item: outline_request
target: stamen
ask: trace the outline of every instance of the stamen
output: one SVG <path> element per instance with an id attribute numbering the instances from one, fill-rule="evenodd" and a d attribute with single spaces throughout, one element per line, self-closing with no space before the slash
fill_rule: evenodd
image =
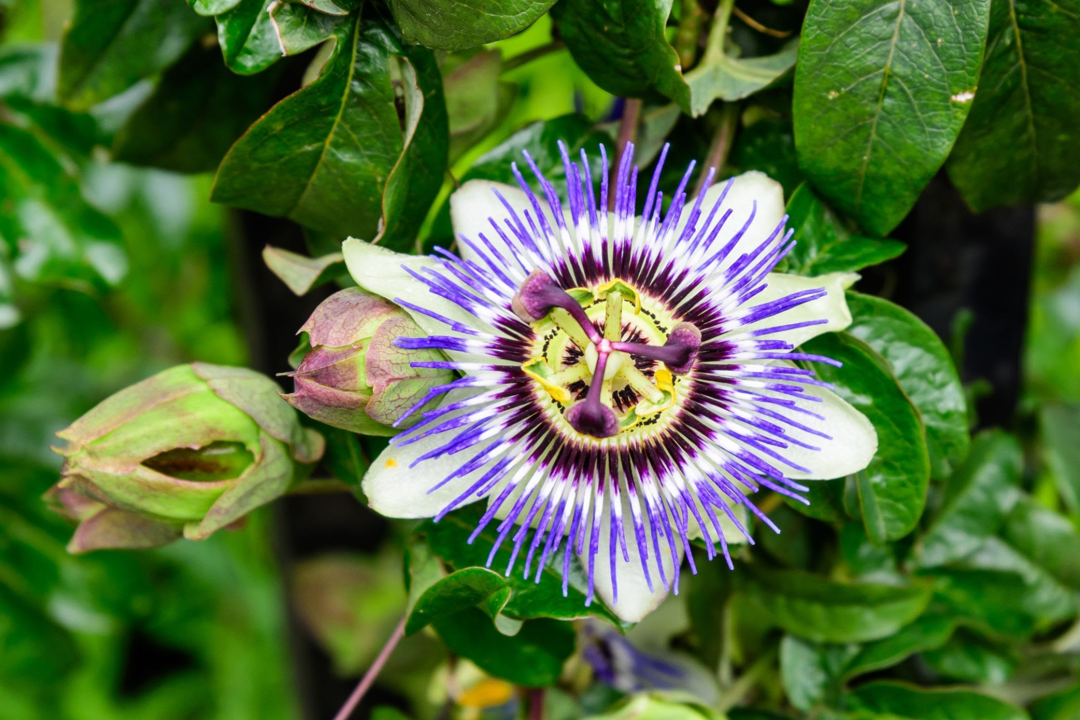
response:
<path id="1" fill-rule="evenodd" d="M 555 308 L 565 310 L 580 326 L 591 342 L 598 342 L 602 338 L 586 315 L 580 304 L 568 293 L 556 284 L 546 272 L 538 269 L 528 276 L 512 299 L 511 308 L 518 317 L 529 323 L 534 323 L 543 319 Z"/>
<path id="2" fill-rule="evenodd" d="M 611 342 L 612 349 L 647 358 L 664 362 L 670 371 L 676 374 L 685 374 L 690 371 L 696 359 L 701 343 L 701 333 L 693 324 L 682 322 L 674 327 L 664 346 L 660 347 L 638 343 L 620 342 Z"/>

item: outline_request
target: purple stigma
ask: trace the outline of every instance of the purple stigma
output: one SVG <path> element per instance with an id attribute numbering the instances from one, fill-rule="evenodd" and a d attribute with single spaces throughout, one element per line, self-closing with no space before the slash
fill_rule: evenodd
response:
<path id="1" fill-rule="evenodd" d="M 617 435 L 620 427 L 618 418 L 613 410 L 601 402 L 601 388 L 603 383 L 610 351 L 601 350 L 598 356 L 591 383 L 585 399 L 569 407 L 564 416 L 573 428 L 581 433 L 600 439 Z"/>
<path id="2" fill-rule="evenodd" d="M 572 316 L 592 342 L 598 342 L 601 337 L 578 302 L 564 290 L 555 283 L 547 273 L 541 270 L 535 270 L 527 277 L 511 300 L 511 308 L 518 317 L 529 323 L 537 322 L 545 317 L 553 308 L 561 308 Z"/>
<path id="3" fill-rule="evenodd" d="M 611 343 L 612 349 L 654 360 L 662 361 L 675 374 L 685 374 L 690 371 L 696 359 L 701 343 L 701 332 L 693 324 L 681 322 L 672 330 L 663 346 L 654 346 L 643 344 L 617 341 Z"/>

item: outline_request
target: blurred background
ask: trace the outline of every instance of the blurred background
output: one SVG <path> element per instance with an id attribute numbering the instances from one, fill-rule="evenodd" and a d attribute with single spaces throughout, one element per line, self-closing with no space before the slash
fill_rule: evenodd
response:
<path id="1" fill-rule="evenodd" d="M 306 239 L 293 223 L 209 204 L 212 175 L 179 175 L 114 161 L 108 150 L 127 117 L 152 89 L 145 83 L 83 114 L 50 103 L 57 40 L 71 8 L 64 0 L 0 0 L 0 175 L 33 166 L 37 203 L 21 204 L 18 222 L 49 239 L 49 251 L 0 263 L 0 717 L 9 720 L 321 718 L 332 715 L 393 629 L 405 604 L 400 557 L 407 528 L 379 518 L 346 494 L 295 496 L 254 513 L 242 529 L 147 552 L 108 551 L 73 557 L 64 550 L 73 529 L 40 500 L 61 466 L 53 435 L 108 395 L 171 365 L 197 360 L 282 373 L 299 327 L 329 288 L 298 299 L 264 267 L 260 254 L 266 244 L 303 252 Z M 921 315 L 950 344 L 975 407 L 972 426 L 1000 425 L 1017 432 L 1025 447 L 1027 473 L 1023 482 L 1035 500 L 1080 522 L 1080 194 L 1058 204 L 970 216 L 945 183 L 939 183 L 895 235 L 911 243 L 909 254 L 869 273 L 866 283 Z M 398 707 L 415 718 L 507 716 L 519 702 L 513 687 L 447 658 L 441 645 L 422 634 L 404 642 L 380 677 L 368 704 Z M 591 83 L 563 51 L 505 70 L 500 78 L 516 100 L 494 130 L 453 165 L 458 176 L 528 123 L 576 113 L 602 129 L 622 112 L 618 102 Z M 790 122 L 780 113 L 736 139 L 731 166 L 783 168 L 783 153 L 792 154 Z M 548 17 L 523 34 L 492 46 L 511 59 L 550 42 Z M 298 87 L 306 61 L 281 68 L 272 102 Z M 1017 669 L 1016 659 L 991 656 L 987 678 L 1005 682 Z M 646 106 L 646 117 L 662 138 L 679 114 Z M 448 184 L 429 216 L 423 235 L 438 238 Z M 590 690 L 601 708 L 619 688 L 614 676 Z M 914 656 L 911 672 L 942 671 L 942 661 Z M 11 198 L 0 198 L 0 236 L 12 210 Z M 565 717 L 578 717 L 590 699 L 566 703 Z M 653 624 L 685 622 L 674 609 Z M 698 156 L 708 151 L 708 133 L 699 138 Z M 455 704 L 447 705 L 447 687 L 457 687 Z M 760 161 L 763 147 L 781 159 Z M 557 691 L 549 712 L 561 713 Z M 681 148 L 694 152 L 693 136 Z"/>

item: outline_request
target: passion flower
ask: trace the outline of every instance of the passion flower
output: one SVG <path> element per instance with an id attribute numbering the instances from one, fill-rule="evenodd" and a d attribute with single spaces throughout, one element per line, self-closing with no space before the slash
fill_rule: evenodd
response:
<path id="1" fill-rule="evenodd" d="M 372 465 L 362 485 L 374 510 L 391 517 L 441 517 L 454 509 L 486 497 L 489 503 L 472 538 L 496 522 L 496 547 L 512 544 L 508 575 L 521 558 L 526 576 L 551 561 L 562 565 L 565 591 L 575 554 L 586 572 L 588 603 L 597 592 L 624 620 L 639 621 L 678 583 L 681 562 L 695 537 L 703 538 L 710 558 L 721 552 L 731 567 L 730 542 L 751 541 L 745 511 L 777 530 L 746 496 L 763 489 L 804 501 L 799 480 L 841 477 L 866 467 L 876 450 L 876 435 L 869 421 L 816 378 L 807 363 L 835 361 L 797 351 L 797 345 L 818 334 L 842 329 L 851 322 L 843 292 L 858 276 L 838 274 L 809 278 L 772 272 L 794 243 L 786 230 L 782 188 L 761 173 L 751 172 L 714 185 L 710 169 L 704 193 L 691 200 L 684 191 L 695 167 L 691 164 L 665 210 L 659 183 L 666 147 L 650 180 L 641 215 L 635 218 L 638 173 L 629 144 L 611 188 L 602 146 L 598 198 L 585 151 L 575 163 L 562 147 L 568 202 L 564 203 L 527 153 L 523 154 L 543 197 L 533 192 L 515 164 L 512 168 L 520 188 L 483 181 L 466 182 L 450 199 L 459 257 L 441 249 L 431 257 L 404 256 L 351 238 L 343 246 L 348 268 L 359 285 L 406 308 L 429 337 L 398 339 L 402 348 L 441 350 L 449 359 L 415 365 L 461 372 L 461 378 L 434 388 L 416 404 L 421 421 L 395 439 Z M 424 406 L 440 396 L 438 408 Z"/>

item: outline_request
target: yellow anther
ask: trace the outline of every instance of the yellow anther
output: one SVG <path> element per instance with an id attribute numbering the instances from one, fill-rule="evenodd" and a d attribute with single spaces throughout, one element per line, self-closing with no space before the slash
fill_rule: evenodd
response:
<path id="1" fill-rule="evenodd" d="M 634 303 L 634 315 L 639 314 L 641 309 L 641 301 L 640 296 L 636 289 L 619 279 L 615 279 L 597 287 L 596 293 L 596 297 L 603 299 L 608 297 L 613 292 L 618 294 Z"/>
<path id="2" fill-rule="evenodd" d="M 521 366 L 524 373 L 534 379 L 555 401 L 565 404 L 570 403 L 571 395 L 567 389 L 553 380 L 555 375 L 546 363 L 543 358 L 532 358 Z"/>

